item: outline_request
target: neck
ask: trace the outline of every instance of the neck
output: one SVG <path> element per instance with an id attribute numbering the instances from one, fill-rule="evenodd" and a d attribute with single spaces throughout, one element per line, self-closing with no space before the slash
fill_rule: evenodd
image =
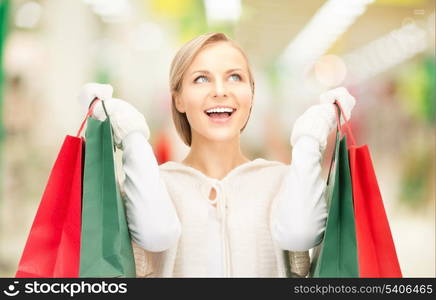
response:
<path id="1" fill-rule="evenodd" d="M 231 170 L 240 165 L 249 161 L 242 153 L 240 147 L 240 139 L 238 135 L 234 139 L 225 141 L 215 141 L 207 140 L 198 136 L 193 136 L 191 145 L 191 149 L 189 153 L 182 163 L 197 169 L 207 176 L 212 178 L 219 179 L 219 180 L 225 177 Z"/>

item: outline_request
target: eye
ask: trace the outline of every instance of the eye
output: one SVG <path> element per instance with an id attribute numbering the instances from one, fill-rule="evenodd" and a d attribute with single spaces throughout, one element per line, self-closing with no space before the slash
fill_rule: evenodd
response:
<path id="1" fill-rule="evenodd" d="M 229 78 L 232 80 L 237 81 L 241 81 L 242 79 L 240 75 L 238 74 L 232 74 Z"/>
<path id="2" fill-rule="evenodd" d="M 196 78 L 194 81 L 196 83 L 203 83 L 208 81 L 207 77 L 202 75 L 197 77 Z"/>

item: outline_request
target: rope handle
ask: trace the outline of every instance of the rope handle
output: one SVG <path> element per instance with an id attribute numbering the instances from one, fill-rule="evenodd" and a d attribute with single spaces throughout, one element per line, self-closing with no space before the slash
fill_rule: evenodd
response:
<path id="1" fill-rule="evenodd" d="M 338 132 L 343 135 L 346 134 L 347 137 L 350 138 L 350 145 L 355 145 L 355 139 L 349 126 L 349 121 L 346 116 L 339 102 L 340 101 L 335 100 L 334 104 L 336 108 L 336 113 L 337 129 L 336 134 L 337 136 Z M 328 185 L 330 181 L 330 177 L 333 165 L 336 158 L 335 156 L 336 154 L 337 141 L 337 137 L 336 136 L 335 146 L 330 163 L 329 170 L 327 178 L 327 185 Z M 345 122 L 343 127 L 340 121 L 341 116 L 342 116 Z"/>
<path id="2" fill-rule="evenodd" d="M 338 110 L 337 108 L 336 113 L 336 117 L 338 129 L 341 133 L 346 135 L 350 140 L 350 145 L 356 145 L 355 139 L 351 129 L 349 125 L 349 121 L 346 116 L 338 100 L 335 100 L 334 104 L 340 109 Z M 345 122 L 344 125 L 341 125 L 340 120 L 340 116 L 342 116 Z"/>
<path id="3" fill-rule="evenodd" d="M 105 102 L 100 99 L 96 97 L 91 101 L 87 114 L 82 122 L 80 127 L 76 135 L 76 137 L 80 137 L 81 133 L 82 133 L 84 126 L 87 120 L 92 114 L 96 104 L 99 102 L 97 101 L 101 101 L 106 117 L 108 117 L 108 114 L 104 103 Z"/>

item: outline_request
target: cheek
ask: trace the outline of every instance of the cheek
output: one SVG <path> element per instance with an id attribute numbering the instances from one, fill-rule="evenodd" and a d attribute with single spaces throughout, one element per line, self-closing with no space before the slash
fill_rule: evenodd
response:
<path id="1" fill-rule="evenodd" d="M 238 100 L 238 102 L 240 106 L 241 109 L 248 109 L 251 107 L 252 101 L 253 96 L 250 88 L 245 87 L 241 87 L 234 90 L 234 94 Z"/>
<path id="2" fill-rule="evenodd" d="M 200 126 L 201 120 L 202 115 L 198 112 L 202 110 L 204 98 L 203 93 L 198 89 L 194 90 L 188 90 L 184 92 L 183 97 L 185 112 L 189 123 L 190 123 L 191 127 L 196 127 Z"/>
<path id="3" fill-rule="evenodd" d="M 183 103 L 187 114 L 189 115 L 192 111 L 194 109 L 198 109 L 201 105 L 204 93 L 198 89 L 187 89 L 183 94 Z"/>

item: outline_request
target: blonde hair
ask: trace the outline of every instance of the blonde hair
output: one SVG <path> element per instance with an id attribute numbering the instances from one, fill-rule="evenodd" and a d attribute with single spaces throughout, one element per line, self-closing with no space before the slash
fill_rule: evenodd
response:
<path id="1" fill-rule="evenodd" d="M 186 145 L 191 146 L 192 136 L 191 127 L 187 118 L 186 113 L 182 113 L 177 110 L 175 103 L 175 95 L 181 92 L 183 79 L 186 71 L 189 67 L 198 53 L 205 47 L 208 45 L 219 42 L 227 42 L 240 51 L 246 60 L 249 75 L 249 79 L 252 92 L 254 96 L 254 80 L 247 57 L 239 45 L 222 33 L 208 33 L 199 36 L 191 40 L 181 47 L 175 56 L 171 64 L 169 79 L 170 79 L 170 88 L 172 100 L 172 115 L 176 130 L 183 141 Z M 246 127 L 247 123 L 241 128 L 241 132 Z"/>

